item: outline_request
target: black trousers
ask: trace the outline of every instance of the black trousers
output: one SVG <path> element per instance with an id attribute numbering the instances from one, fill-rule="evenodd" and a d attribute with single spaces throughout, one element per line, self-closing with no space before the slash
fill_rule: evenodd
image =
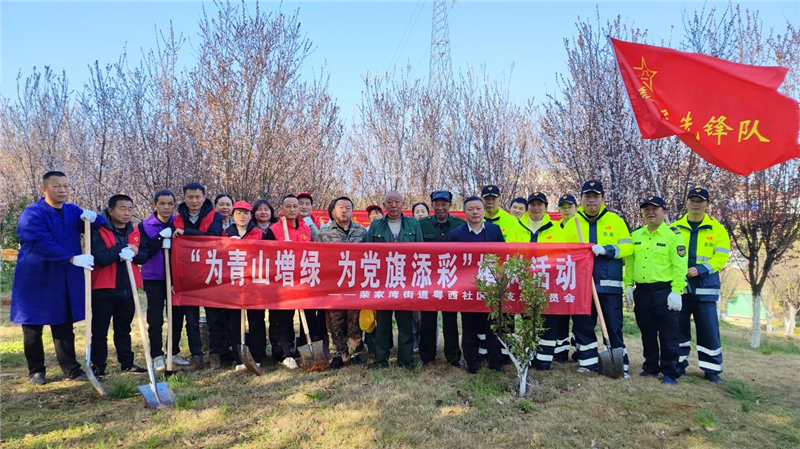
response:
<path id="1" fill-rule="evenodd" d="M 680 378 L 678 365 L 679 355 L 679 330 L 680 312 L 669 310 L 667 306 L 667 298 L 671 291 L 671 284 L 667 282 L 648 284 L 637 284 L 634 294 L 635 305 L 634 311 L 637 324 L 641 331 L 644 357 L 643 371 L 654 375 L 661 373 L 674 379 Z"/>
<path id="2" fill-rule="evenodd" d="M 262 363 L 266 355 L 266 348 L 267 330 L 265 322 L 265 310 L 246 310 L 247 324 L 246 322 L 245 344 L 248 348 L 253 358 L 256 363 Z M 234 346 L 241 344 L 241 309 L 222 309 L 224 314 L 227 327 L 226 339 Z M 237 351 L 233 351 L 237 363 L 241 364 L 242 362 Z"/>
<path id="3" fill-rule="evenodd" d="M 143 285 L 147 298 L 147 313 L 148 335 L 150 346 L 151 357 L 156 357 L 164 355 L 166 347 L 162 336 L 167 296 L 166 281 L 160 280 L 144 280 Z M 172 331 L 173 347 L 173 355 L 177 355 L 180 351 L 179 346 L 182 330 L 182 315 L 175 313 L 178 307 L 173 307 Z"/>
<path id="4" fill-rule="evenodd" d="M 504 363 L 501 351 L 501 344 L 492 331 L 489 322 L 489 313 L 462 312 L 462 346 L 464 354 L 464 358 L 470 371 L 477 371 L 481 365 L 481 359 L 488 356 L 489 364 L 489 368 L 500 370 Z M 481 348 L 481 343 L 485 343 L 486 349 Z"/>
<path id="5" fill-rule="evenodd" d="M 202 341 L 200 331 L 200 312 L 198 306 L 182 306 L 178 307 L 173 307 L 173 318 L 177 324 L 179 332 L 185 317 L 185 324 L 190 353 L 193 356 L 203 356 Z M 174 351 L 180 351 L 176 341 Z"/>
<path id="6" fill-rule="evenodd" d="M 436 354 L 436 345 L 438 321 L 438 312 L 434 311 L 421 311 L 420 338 L 419 347 L 420 359 L 424 362 L 430 362 L 435 360 Z M 442 316 L 442 326 L 444 342 L 444 354 L 447 362 L 452 363 L 460 360 L 463 355 L 459 346 L 458 317 L 458 312 L 441 312 Z"/>
<path id="7" fill-rule="evenodd" d="M 223 360 L 234 360 L 234 355 L 231 346 L 238 340 L 229 341 L 228 335 L 229 331 L 229 322 L 230 316 L 225 314 L 227 309 L 209 307 L 205 307 L 206 318 L 208 322 L 210 354 L 218 354 Z"/>
<path id="8" fill-rule="evenodd" d="M 293 357 L 295 335 L 294 326 L 294 310 L 269 310 L 269 340 L 272 347 L 272 357 L 279 362 L 283 361 L 286 357 Z"/>
<path id="9" fill-rule="evenodd" d="M 92 347 L 91 360 L 93 365 L 97 366 L 100 371 L 104 371 L 107 365 L 108 347 L 107 341 L 109 328 L 113 320 L 113 339 L 119 363 L 123 369 L 131 367 L 134 363 L 134 355 L 131 348 L 131 326 L 135 313 L 135 308 L 132 296 L 121 296 L 112 290 L 100 289 L 92 291 Z"/>
<path id="10" fill-rule="evenodd" d="M 72 320 L 69 307 L 66 323 L 50 325 L 51 332 L 55 348 L 56 356 L 60 367 L 65 376 L 74 377 L 80 374 L 82 370 L 76 358 L 75 345 L 75 339 Z M 40 372 L 46 372 L 43 342 L 43 331 L 44 325 L 22 325 L 24 352 L 30 376 Z"/>

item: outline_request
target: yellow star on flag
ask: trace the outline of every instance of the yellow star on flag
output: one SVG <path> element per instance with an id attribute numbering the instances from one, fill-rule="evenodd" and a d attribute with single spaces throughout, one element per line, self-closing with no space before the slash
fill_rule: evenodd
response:
<path id="1" fill-rule="evenodd" d="M 639 77 L 643 84 L 649 88 L 650 90 L 654 92 L 653 85 L 653 77 L 659 72 L 648 69 L 644 56 L 642 58 L 640 67 L 633 67 L 634 70 L 640 71 Z"/>

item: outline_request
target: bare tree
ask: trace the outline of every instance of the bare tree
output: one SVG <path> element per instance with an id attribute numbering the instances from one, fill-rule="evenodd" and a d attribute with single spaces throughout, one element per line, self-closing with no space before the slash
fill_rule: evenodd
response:
<path id="1" fill-rule="evenodd" d="M 775 295 L 778 296 L 778 303 L 783 309 L 784 333 L 786 336 L 793 337 L 796 324 L 797 315 L 800 310 L 800 264 L 796 257 L 789 260 L 785 260 L 776 266 L 770 274 L 769 278 L 772 289 Z"/>
<path id="2" fill-rule="evenodd" d="M 800 180 L 798 170 L 800 162 L 793 160 L 740 179 L 738 188 L 734 191 L 728 207 L 722 209 L 722 222 L 728 230 L 736 249 L 747 262 L 741 269 L 746 281 L 749 285 L 753 296 L 753 322 L 751 345 L 755 348 L 760 347 L 760 311 L 764 286 L 768 279 L 772 268 L 786 257 L 800 237 Z"/>

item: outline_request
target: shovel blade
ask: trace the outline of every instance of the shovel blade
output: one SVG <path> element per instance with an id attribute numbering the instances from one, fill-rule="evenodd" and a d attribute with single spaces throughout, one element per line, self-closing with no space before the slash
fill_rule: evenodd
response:
<path id="1" fill-rule="evenodd" d="M 90 364 L 87 360 L 83 365 L 83 369 L 90 383 L 94 389 L 96 394 L 101 398 L 108 396 L 104 388 L 95 375 Z"/>
<path id="2" fill-rule="evenodd" d="M 144 401 L 148 408 L 157 409 L 174 405 L 176 398 L 176 396 L 167 382 L 156 383 L 156 394 L 154 393 L 150 384 L 142 385 L 137 387 L 144 400 Z"/>
<path id="3" fill-rule="evenodd" d="M 247 369 L 250 372 L 258 376 L 262 375 L 261 368 L 257 364 L 253 358 L 248 346 L 244 345 L 236 345 L 236 349 L 240 359 Z"/>
<path id="4" fill-rule="evenodd" d="M 317 341 L 309 345 L 301 346 L 298 348 L 301 359 L 301 365 L 305 370 L 310 372 L 315 371 L 322 371 L 328 368 L 328 362 L 325 356 L 322 341 Z"/>
<path id="5" fill-rule="evenodd" d="M 598 355 L 599 368 L 600 374 L 615 379 L 623 377 L 624 373 L 623 362 L 623 357 L 624 353 L 622 348 L 614 348 L 609 350 L 608 348 L 599 352 Z"/>

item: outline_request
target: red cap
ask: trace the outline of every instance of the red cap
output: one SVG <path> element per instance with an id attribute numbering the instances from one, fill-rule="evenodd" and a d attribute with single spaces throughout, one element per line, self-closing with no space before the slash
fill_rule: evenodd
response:
<path id="1" fill-rule="evenodd" d="M 307 198 L 311 200 L 313 203 L 313 198 L 311 194 L 307 192 L 301 192 L 296 195 L 296 198 L 300 199 L 301 198 Z"/>
<path id="2" fill-rule="evenodd" d="M 240 200 L 240 201 L 235 202 L 233 205 L 232 210 L 241 209 L 246 210 L 252 212 L 252 208 L 251 206 L 248 202 Z"/>
<path id="3" fill-rule="evenodd" d="M 372 210 L 377 210 L 383 213 L 383 211 L 381 207 L 377 205 L 371 205 L 366 208 L 366 212 L 369 214 Z"/>

